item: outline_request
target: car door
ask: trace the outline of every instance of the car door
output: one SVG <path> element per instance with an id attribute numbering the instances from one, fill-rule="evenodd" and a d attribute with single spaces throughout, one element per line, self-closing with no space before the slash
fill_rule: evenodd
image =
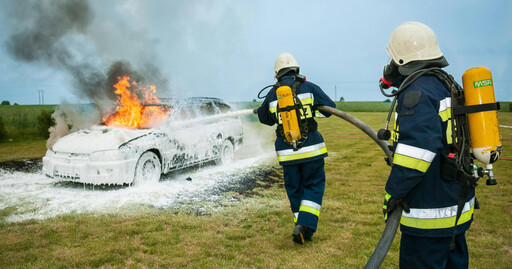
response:
<path id="1" fill-rule="evenodd" d="M 198 158 L 196 153 L 196 144 L 198 143 L 199 135 L 193 123 L 189 123 L 197 117 L 194 108 L 189 105 L 184 105 L 175 106 L 165 128 L 165 131 L 168 136 L 168 151 L 167 153 L 169 166 L 169 170 L 174 170 L 184 168 L 197 162 Z"/>

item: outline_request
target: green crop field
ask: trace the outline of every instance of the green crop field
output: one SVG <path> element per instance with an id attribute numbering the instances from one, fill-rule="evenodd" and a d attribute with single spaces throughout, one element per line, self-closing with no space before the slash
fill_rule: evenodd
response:
<path id="1" fill-rule="evenodd" d="M 291 239 L 292 223 L 288 203 L 279 173 L 270 188 L 255 188 L 251 197 L 242 197 L 237 193 L 225 193 L 226 200 L 234 200 L 220 209 L 212 209 L 202 216 L 198 216 L 186 209 L 168 209 L 144 208 L 134 214 L 69 214 L 45 220 L 32 220 L 16 223 L 7 223 L 6 218 L 18 209 L 13 207 L 0 207 L 0 268 L 67 268 L 72 267 L 131 268 L 362 268 L 370 256 L 384 226 L 381 210 L 385 182 L 390 169 L 384 162 L 384 155 L 377 145 L 356 128 L 338 118 L 318 118 L 320 132 L 324 135 L 330 156 L 326 159 L 326 188 L 318 230 L 313 242 L 303 245 L 294 244 Z M 495 165 L 495 175 L 498 181 L 498 186 L 487 186 L 483 183 L 476 189 L 481 208 L 475 211 L 473 225 L 467 234 L 470 256 L 470 268 L 512 268 L 512 161 L 500 160 Z M 384 126 L 387 112 L 350 112 L 376 130 Z M 398 268 L 399 232 L 381 268 Z M 504 158 L 512 159 L 512 128 L 499 128 L 503 138 Z M 512 113 L 499 112 L 500 124 L 512 127 Z M 273 128 L 263 126 L 261 130 L 268 133 L 267 138 L 272 141 Z M 12 147 L 7 143 L 2 143 L 2 147 Z M 41 157 L 45 150 L 40 150 Z M 270 166 L 279 167 L 276 163 Z"/>
<path id="2" fill-rule="evenodd" d="M 6 134 L 6 140 L 11 141 L 19 141 L 30 140 L 40 138 L 37 118 L 41 113 L 43 111 L 51 112 L 55 109 L 56 105 L 11 105 L 13 106 L 0 105 L 0 119 L 5 128 Z"/>

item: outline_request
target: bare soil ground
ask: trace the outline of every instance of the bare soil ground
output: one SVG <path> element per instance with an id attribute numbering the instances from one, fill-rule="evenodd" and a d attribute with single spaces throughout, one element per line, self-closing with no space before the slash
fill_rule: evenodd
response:
<path id="1" fill-rule="evenodd" d="M 41 171 L 42 165 L 42 159 L 40 158 L 29 158 L 31 159 L 19 160 L 12 160 L 8 161 L 0 162 L 0 169 L 2 169 L 6 171 L 13 172 L 18 171 L 16 172 L 36 173 Z"/>

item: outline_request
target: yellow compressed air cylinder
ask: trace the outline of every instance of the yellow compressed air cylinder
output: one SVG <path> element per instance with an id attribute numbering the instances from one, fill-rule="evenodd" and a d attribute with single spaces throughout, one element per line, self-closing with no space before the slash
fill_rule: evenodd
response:
<path id="1" fill-rule="evenodd" d="M 496 110 L 468 113 L 468 120 L 471 140 L 472 152 L 475 158 L 489 167 L 487 168 L 492 168 L 491 164 L 498 160 L 502 147 L 501 138 L 499 132 L 499 124 Z M 490 70 L 484 67 L 474 67 L 466 71 L 462 77 L 466 106 L 478 105 L 482 104 L 495 103 L 495 97 L 493 85 L 492 75 Z"/>
<path id="2" fill-rule="evenodd" d="M 300 129 L 297 116 L 296 110 L 294 109 L 289 110 L 288 108 L 295 105 L 293 96 L 291 88 L 288 86 L 281 86 L 276 90 L 278 105 L 280 109 L 280 115 L 283 127 L 285 139 L 290 143 L 294 143 L 298 141 L 301 137 Z"/>

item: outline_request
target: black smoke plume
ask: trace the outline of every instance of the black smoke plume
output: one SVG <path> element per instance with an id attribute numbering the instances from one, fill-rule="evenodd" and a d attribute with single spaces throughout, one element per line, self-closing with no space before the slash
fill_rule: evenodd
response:
<path id="1" fill-rule="evenodd" d="M 163 79 L 160 70 L 148 59 L 137 71 L 127 59 L 121 59 L 112 63 L 105 63 L 100 53 L 95 50 L 94 41 L 88 37 L 88 32 L 93 31 L 90 27 L 95 15 L 94 11 L 88 1 L 80 0 L 39 0 L 19 1 L 13 0 L 1 3 L 10 23 L 9 28 L 11 32 L 6 42 L 7 51 L 16 60 L 29 63 L 35 63 L 65 71 L 71 78 L 76 95 L 82 99 L 86 99 L 94 103 L 100 115 L 104 115 L 110 113 L 117 98 L 113 86 L 117 81 L 117 77 L 128 76 L 139 83 L 157 83 L 159 87 L 168 88 L 167 80 Z M 125 46 L 130 46 L 131 40 L 121 44 Z"/>
<path id="2" fill-rule="evenodd" d="M 51 68 L 62 70 L 71 77 L 74 93 L 83 101 L 93 103 L 97 111 L 89 115 L 85 115 L 64 102 L 53 115 L 58 125 L 51 130 L 48 149 L 62 136 L 70 132 L 96 124 L 101 123 L 101 119 L 113 112 L 117 98 L 113 85 L 117 83 L 119 77 L 128 76 L 139 85 L 150 84 L 156 84 L 159 90 L 168 90 L 168 82 L 163 77 L 158 67 L 153 64 L 154 59 L 146 59 L 140 60 L 140 55 L 126 55 L 127 59 L 122 59 L 112 62 L 106 62 L 105 57 L 110 52 L 98 51 L 95 42 L 94 33 L 98 33 L 91 27 L 95 18 L 95 13 L 89 2 L 84 0 L 1 0 L 0 9 L 4 16 L 4 24 L 8 31 L 5 46 L 10 56 L 19 61 L 32 64 L 37 64 L 44 68 Z M 155 58 L 151 52 L 151 42 L 141 40 L 141 35 L 132 35 L 138 37 L 137 40 L 121 40 L 119 44 L 111 44 L 109 49 L 132 51 L 143 50 L 142 55 Z M 130 33 L 130 29 L 119 27 L 113 31 L 123 33 Z M 136 67 L 130 63 L 129 56 L 136 57 L 139 61 Z"/>

